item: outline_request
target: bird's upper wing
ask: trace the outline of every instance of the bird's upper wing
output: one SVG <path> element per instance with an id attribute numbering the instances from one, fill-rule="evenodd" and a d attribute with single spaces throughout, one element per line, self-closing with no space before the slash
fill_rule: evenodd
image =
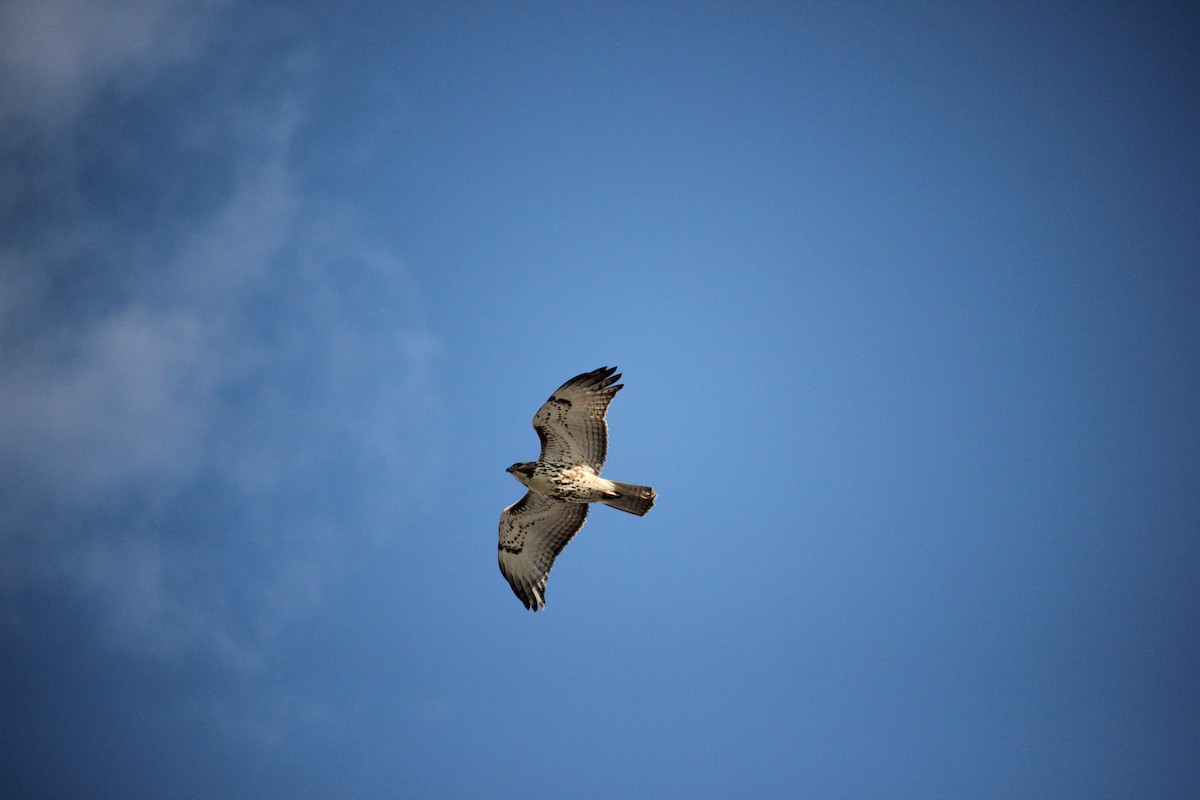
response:
<path id="1" fill-rule="evenodd" d="M 588 464 L 599 474 L 606 460 L 607 436 L 606 411 L 614 396 L 624 386 L 615 382 L 621 378 L 614 368 L 602 367 L 591 372 L 579 375 L 563 384 L 536 413 L 532 423 L 541 441 L 541 453 L 540 460 L 573 464 Z"/>
<path id="2" fill-rule="evenodd" d="M 587 504 L 561 502 L 530 491 L 518 502 L 504 509 L 500 518 L 498 556 L 500 569 L 516 595 L 528 609 L 536 611 L 545 605 L 545 587 L 554 560 L 585 522 L 588 508 Z"/>

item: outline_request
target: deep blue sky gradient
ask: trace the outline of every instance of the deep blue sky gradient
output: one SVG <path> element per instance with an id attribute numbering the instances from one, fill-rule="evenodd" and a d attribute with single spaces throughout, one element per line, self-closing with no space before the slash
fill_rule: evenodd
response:
<path id="1" fill-rule="evenodd" d="M 1200 793 L 1200 107 L 1200 15 L 1173 4 L 448 3 L 409 4 L 0 3 L 0 753 L 0 795 L 46 798 L 549 797 L 1174 798 Z M 607 363 L 621 366 L 627 387 L 612 406 L 609 477 L 654 485 L 661 500 L 643 520 L 600 507 L 555 566 L 543 614 L 524 611 L 495 566 L 496 519 L 523 491 L 503 469 L 537 454 L 530 416 L 562 380 Z"/>

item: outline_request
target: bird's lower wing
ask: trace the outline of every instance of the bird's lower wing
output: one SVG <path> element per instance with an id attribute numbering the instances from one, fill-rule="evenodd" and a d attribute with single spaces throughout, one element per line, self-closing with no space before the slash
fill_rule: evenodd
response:
<path id="1" fill-rule="evenodd" d="M 533 492 L 527 492 L 522 499 L 502 512 L 499 525 L 498 557 L 500 570 L 526 608 L 536 611 L 545 606 L 545 588 L 554 560 L 585 523 L 588 507 L 585 503 L 568 503 L 551 499 Z"/>

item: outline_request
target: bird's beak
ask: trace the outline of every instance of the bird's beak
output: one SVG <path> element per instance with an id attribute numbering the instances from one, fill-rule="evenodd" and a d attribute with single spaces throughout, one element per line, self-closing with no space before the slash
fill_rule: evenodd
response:
<path id="1" fill-rule="evenodd" d="M 506 467 L 506 472 L 511 473 L 513 472 L 513 467 L 511 466 L 507 468 Z"/>

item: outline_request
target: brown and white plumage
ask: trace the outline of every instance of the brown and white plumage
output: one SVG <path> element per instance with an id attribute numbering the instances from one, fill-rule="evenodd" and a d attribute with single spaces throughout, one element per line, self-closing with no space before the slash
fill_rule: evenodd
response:
<path id="1" fill-rule="evenodd" d="M 535 611 L 545 606 L 545 587 L 554 560 L 584 524 L 590 502 L 599 502 L 640 516 L 650 511 L 657 494 L 649 487 L 610 481 L 599 477 L 607 455 L 607 425 L 605 417 L 608 406 L 621 387 L 616 368 L 603 367 L 565 382 L 541 407 L 532 420 L 541 442 L 539 461 L 513 464 L 508 471 L 529 490 L 521 500 L 505 509 L 500 517 L 498 558 L 501 571 L 524 606 Z"/>
<path id="2" fill-rule="evenodd" d="M 587 464 L 598 473 L 603 467 L 607 452 L 607 433 L 606 412 L 609 404 L 624 384 L 615 384 L 621 377 L 614 368 L 603 367 L 580 375 L 563 384 L 543 405 L 535 415 L 532 422 L 541 442 L 541 454 L 538 460 L 572 464 Z"/>
<path id="3" fill-rule="evenodd" d="M 529 490 L 517 503 L 505 509 L 502 514 L 500 527 L 499 562 L 502 573 L 525 606 L 535 611 L 544 606 L 545 587 L 554 560 L 583 525 L 588 511 L 588 505 L 558 501 Z"/>

